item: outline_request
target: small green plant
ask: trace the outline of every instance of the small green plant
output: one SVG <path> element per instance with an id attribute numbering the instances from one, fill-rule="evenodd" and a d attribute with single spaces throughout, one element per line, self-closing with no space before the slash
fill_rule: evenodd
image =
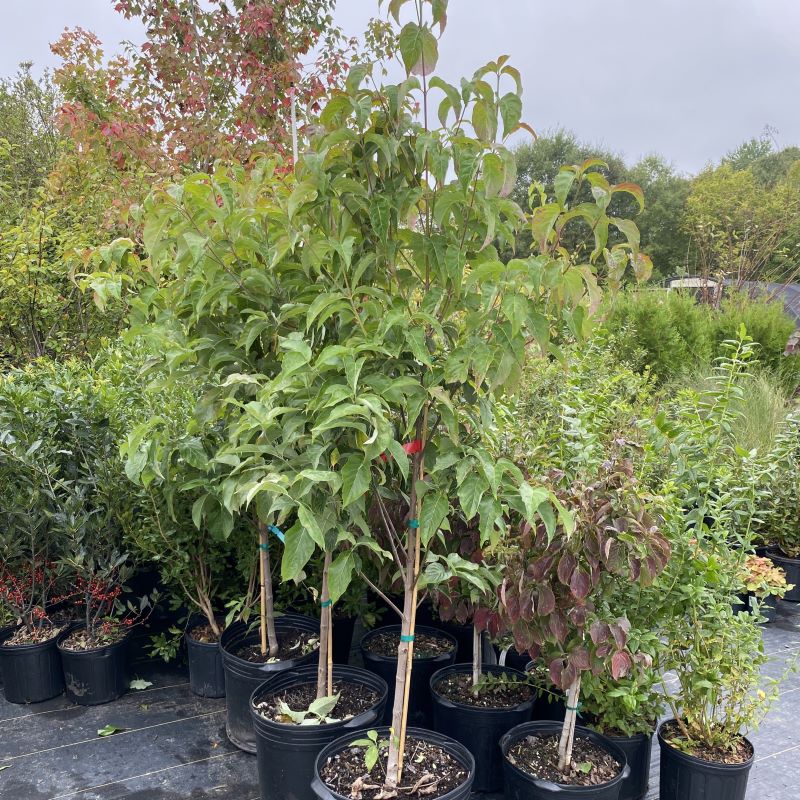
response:
<path id="1" fill-rule="evenodd" d="M 795 586 L 787 584 L 785 571 L 773 563 L 770 559 L 753 555 L 748 555 L 745 561 L 744 566 L 740 573 L 744 589 L 762 600 L 770 596 L 781 598 Z"/>
<path id="2" fill-rule="evenodd" d="M 306 709 L 298 711 L 292 710 L 285 701 L 279 701 L 278 708 L 281 722 L 291 722 L 298 725 L 319 725 L 323 723 L 333 723 L 341 721 L 330 716 L 339 701 L 340 694 L 315 699 Z"/>
<path id="3" fill-rule="evenodd" d="M 376 730 L 369 730 L 366 738 L 356 740 L 352 742 L 352 747 L 364 747 L 364 755 L 365 765 L 368 773 L 371 773 L 379 758 L 381 749 L 385 749 L 389 744 L 388 740 L 379 740 Z"/>
<path id="4" fill-rule="evenodd" d="M 517 687 L 530 686 L 531 682 L 527 679 L 520 679 L 503 672 L 498 674 L 486 673 L 482 673 L 478 681 L 469 688 L 474 697 L 479 697 L 503 691 L 509 687 Z"/>

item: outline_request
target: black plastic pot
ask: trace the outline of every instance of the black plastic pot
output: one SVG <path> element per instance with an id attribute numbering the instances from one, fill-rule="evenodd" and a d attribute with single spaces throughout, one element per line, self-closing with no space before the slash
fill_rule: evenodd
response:
<path id="1" fill-rule="evenodd" d="M 257 643 L 261 640 L 258 629 L 249 633 L 244 622 L 237 622 L 225 630 L 220 641 L 225 679 L 225 690 L 227 714 L 226 731 L 229 739 L 235 746 L 249 753 L 256 753 L 256 741 L 250 711 L 250 699 L 255 689 L 274 674 L 306 664 L 319 658 L 316 651 L 290 659 L 273 663 L 253 663 L 232 654 L 243 645 Z M 302 615 L 286 614 L 276 618 L 275 627 L 278 635 L 295 631 L 319 633 L 319 621 Z"/>
<path id="2" fill-rule="evenodd" d="M 63 643 L 76 630 L 85 627 L 81 624 L 60 634 L 57 639 L 57 645 L 61 660 L 67 697 L 70 701 L 80 705 L 90 706 L 111 702 L 126 692 L 129 687 L 128 662 L 127 652 L 130 636 L 128 631 L 123 639 L 112 644 L 87 650 L 75 651 L 64 647 Z"/>
<path id="3" fill-rule="evenodd" d="M 606 736 L 609 740 L 619 747 L 625 755 L 630 774 L 622 783 L 618 800 L 639 800 L 645 796 L 649 787 L 649 779 L 653 733 L 629 737 L 615 736 Z"/>
<path id="4" fill-rule="evenodd" d="M 776 621 L 778 617 L 777 605 L 779 600 L 774 596 L 770 596 L 760 599 L 751 594 L 748 598 L 748 610 L 755 612 L 755 604 L 757 603 L 761 615 L 765 618 L 764 623 L 771 623 Z"/>
<path id="5" fill-rule="evenodd" d="M 460 664 L 438 670 L 431 678 L 430 687 L 432 697 L 434 730 L 461 742 L 472 754 L 475 760 L 475 774 L 472 791 L 499 791 L 503 784 L 503 757 L 498 744 L 501 737 L 513 727 L 531 719 L 535 696 L 513 708 L 499 709 L 480 708 L 463 703 L 454 702 L 437 693 L 436 688 L 440 682 L 455 674 L 471 674 L 472 664 Z M 485 665 L 483 669 L 485 673 L 495 675 L 505 674 L 518 680 L 524 680 L 528 677 L 525 673 L 505 667 Z"/>
<path id="6" fill-rule="evenodd" d="M 382 720 L 388 691 L 385 681 L 377 675 L 360 668 L 335 664 L 332 678 L 368 687 L 378 693 L 379 699 L 372 708 L 345 722 L 304 726 L 274 722 L 255 711 L 254 706 L 263 695 L 309 683 L 316 683 L 317 665 L 307 665 L 278 673 L 257 688 L 251 698 L 251 711 L 257 746 L 257 760 L 261 800 L 309 800 L 314 797 L 311 786 L 316 758 L 322 748 L 351 731 L 364 731 L 373 727 Z"/>
<path id="7" fill-rule="evenodd" d="M 777 566 L 782 568 L 786 574 L 786 580 L 788 584 L 793 584 L 794 588 L 789 591 L 785 594 L 783 599 L 790 602 L 800 602 L 800 559 L 786 557 L 778 548 L 772 547 L 767 550 L 767 555 L 773 562 Z"/>
<path id="8" fill-rule="evenodd" d="M 613 740 L 587 728 L 576 726 L 576 736 L 584 736 L 616 758 L 623 766 L 619 774 L 609 782 L 595 786 L 571 786 L 538 779 L 511 764 L 505 757 L 513 745 L 523 738 L 533 735 L 560 735 L 562 725 L 553 721 L 534 721 L 517 726 L 502 737 L 500 745 L 503 756 L 503 765 L 505 781 L 505 790 L 504 797 L 508 800 L 539 800 L 553 798 L 560 800 L 618 800 L 623 783 L 630 775 L 630 768 L 627 764 L 625 753 Z"/>
<path id="9" fill-rule="evenodd" d="M 64 691 L 64 678 L 55 636 L 45 642 L 36 644 L 16 645 L 6 645 L 4 641 L 11 636 L 16 628 L 12 628 L 5 633 L 0 644 L 0 667 L 5 697 L 8 702 L 21 704 L 41 702 L 59 695 Z"/>
<path id="10" fill-rule="evenodd" d="M 193 693 L 201 697 L 214 698 L 220 698 L 225 696 L 225 678 L 221 650 L 218 642 L 206 643 L 195 640 L 190 635 L 193 628 L 207 621 L 205 617 L 195 615 L 190 619 L 185 636 L 189 668 L 190 688 Z"/>
<path id="11" fill-rule="evenodd" d="M 332 654 L 334 664 L 348 665 L 349 661 L 356 620 L 356 617 L 334 618 L 332 628 L 333 632 Z"/>
<path id="12" fill-rule="evenodd" d="M 749 773 L 753 763 L 754 755 L 746 762 L 739 764 L 725 764 L 706 761 L 682 752 L 673 747 L 664 739 L 662 734 L 665 722 L 658 729 L 658 738 L 660 749 L 660 800 L 744 800 L 746 792 Z"/>
<path id="13" fill-rule="evenodd" d="M 436 800 L 467 800 L 471 792 L 475 768 L 473 756 L 462 744 L 447 737 L 429 730 L 414 728 L 407 728 L 407 739 L 419 739 L 439 746 L 454 758 L 468 773 L 468 777 L 462 785 L 447 793 L 439 796 Z M 325 785 L 320 776 L 321 770 L 329 758 L 348 748 L 353 741 L 363 737 L 363 732 L 354 732 L 341 737 L 324 748 L 317 757 L 314 769 L 314 776 L 311 787 L 315 796 L 321 800 L 350 800 L 350 798 L 336 793 Z M 391 729 L 385 727 L 377 729 L 378 739 L 389 739 Z"/>
<path id="14" fill-rule="evenodd" d="M 416 632 L 445 638 L 453 645 L 450 652 L 433 657 L 414 657 L 410 679 L 408 724 L 420 727 L 430 727 L 432 723 L 432 710 L 430 688 L 430 679 L 437 670 L 453 664 L 455 660 L 457 644 L 453 637 L 439 630 L 423 626 L 416 626 Z M 369 651 L 366 646 L 372 637 L 385 633 L 400 634 L 401 626 L 393 625 L 375 629 L 365 634 L 360 644 L 363 661 L 365 668 L 383 678 L 389 687 L 389 691 L 384 718 L 385 724 L 390 724 L 394 699 L 397 664 L 397 656 L 387 656 L 377 655 Z"/>

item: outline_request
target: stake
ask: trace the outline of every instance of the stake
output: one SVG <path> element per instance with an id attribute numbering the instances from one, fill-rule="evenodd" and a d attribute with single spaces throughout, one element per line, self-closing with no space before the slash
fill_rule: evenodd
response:
<path id="1" fill-rule="evenodd" d="M 482 634 L 478 631 L 477 626 L 473 625 L 473 664 L 472 679 L 473 687 L 477 686 L 480 680 L 482 673 Z"/>
<path id="2" fill-rule="evenodd" d="M 567 698 L 565 718 L 559 743 L 559 762 L 558 767 L 562 772 L 570 765 L 574 739 L 576 717 L 577 715 L 577 704 L 581 681 L 580 673 L 569 687 Z"/>
<path id="3" fill-rule="evenodd" d="M 291 114 L 291 129 L 292 137 L 293 159 L 294 165 L 296 165 L 298 158 L 297 118 L 296 117 L 296 95 L 294 83 L 293 81 L 290 86 Z"/>
<path id="4" fill-rule="evenodd" d="M 317 689 L 316 695 L 317 699 L 332 695 L 332 633 L 331 629 L 332 607 L 329 593 L 328 576 L 331 560 L 331 552 L 326 550 L 325 555 L 322 574 L 322 583 L 320 597 L 321 608 L 319 654 L 318 662 Z"/>

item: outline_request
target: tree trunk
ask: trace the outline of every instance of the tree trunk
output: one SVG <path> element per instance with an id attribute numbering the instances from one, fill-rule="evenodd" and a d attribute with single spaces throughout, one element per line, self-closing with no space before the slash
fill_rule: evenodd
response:
<path id="1" fill-rule="evenodd" d="M 477 686 L 482 676 L 482 634 L 478 631 L 477 627 L 473 625 L 472 680 L 473 687 Z"/>
<path id="2" fill-rule="evenodd" d="M 275 627 L 271 570 L 267 525 L 258 520 L 261 591 L 261 653 L 273 657 L 277 655 L 279 647 Z"/>
<path id="3" fill-rule="evenodd" d="M 560 740 L 558 753 L 559 759 L 558 767 L 563 773 L 571 764 L 577 713 L 577 706 L 580 689 L 581 679 L 580 672 L 574 682 L 570 685 L 567 696 L 565 717 Z"/>
<path id="4" fill-rule="evenodd" d="M 331 660 L 332 648 L 332 609 L 329 592 L 328 577 L 331 560 L 331 552 L 326 550 L 323 567 L 321 592 L 320 596 L 321 608 L 319 650 L 316 699 L 332 696 L 332 665 Z"/>

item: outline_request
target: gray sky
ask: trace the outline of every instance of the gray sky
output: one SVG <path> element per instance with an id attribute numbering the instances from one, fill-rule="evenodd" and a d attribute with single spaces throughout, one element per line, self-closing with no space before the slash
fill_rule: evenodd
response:
<path id="1" fill-rule="evenodd" d="M 580 138 L 623 153 L 630 161 L 651 152 L 660 152 L 684 171 L 696 171 L 748 138 L 760 135 L 767 124 L 776 130 L 777 145 L 800 144 L 800 0 L 450 0 L 450 22 L 441 43 L 440 75 L 454 81 L 504 52 L 523 74 L 525 118 L 538 132 L 561 126 L 574 130 Z M 0 33 L 0 75 L 12 74 L 18 61 L 30 59 L 40 66 L 56 64 L 48 46 L 66 26 L 80 25 L 99 34 L 109 53 L 117 51 L 120 39 L 139 39 L 142 31 L 113 11 L 113 0 L 3 0 Z M 377 9 L 377 0 L 338 0 L 337 20 L 348 34 L 358 34 Z"/>

